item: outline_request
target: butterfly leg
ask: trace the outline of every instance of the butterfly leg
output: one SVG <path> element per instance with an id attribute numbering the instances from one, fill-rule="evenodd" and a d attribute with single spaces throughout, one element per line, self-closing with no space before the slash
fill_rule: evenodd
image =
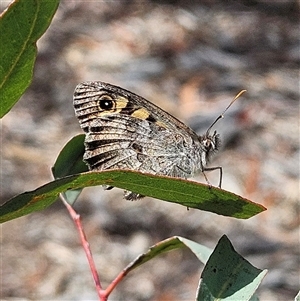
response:
<path id="1" fill-rule="evenodd" d="M 205 179 L 210 187 L 212 186 L 207 177 L 205 173 L 205 171 L 211 171 L 216 170 L 218 169 L 220 173 L 219 182 L 219 183 L 218 187 L 221 188 L 223 173 L 222 167 L 220 166 L 216 166 L 218 167 L 207 167 L 203 168 L 202 172 L 205 178 Z"/>

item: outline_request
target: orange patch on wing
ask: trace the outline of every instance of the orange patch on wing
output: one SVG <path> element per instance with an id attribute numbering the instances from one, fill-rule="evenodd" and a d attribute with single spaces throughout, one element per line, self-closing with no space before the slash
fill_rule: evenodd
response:
<path id="1" fill-rule="evenodd" d="M 125 108 L 126 108 L 126 107 L 128 103 L 128 99 L 124 97 L 118 96 L 115 101 L 116 103 L 116 108 L 118 112 L 122 109 Z"/>
<path id="2" fill-rule="evenodd" d="M 146 109 L 142 108 L 141 108 L 137 110 L 132 113 L 131 116 L 137 118 L 144 120 L 146 120 L 150 115 L 150 114 Z"/>

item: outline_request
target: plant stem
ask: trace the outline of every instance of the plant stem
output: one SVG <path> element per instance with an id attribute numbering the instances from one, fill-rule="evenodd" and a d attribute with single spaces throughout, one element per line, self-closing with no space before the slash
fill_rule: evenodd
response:
<path id="1" fill-rule="evenodd" d="M 92 274 L 96 288 L 97 293 L 100 301 L 107 301 L 108 294 L 107 294 L 105 290 L 102 289 L 100 281 L 99 276 L 96 269 L 92 254 L 90 247 L 83 229 L 81 221 L 80 216 L 67 201 L 61 193 L 60 197 L 62 201 L 66 207 L 71 217 L 74 222 L 77 229 L 80 237 L 81 243 L 85 252 Z"/>

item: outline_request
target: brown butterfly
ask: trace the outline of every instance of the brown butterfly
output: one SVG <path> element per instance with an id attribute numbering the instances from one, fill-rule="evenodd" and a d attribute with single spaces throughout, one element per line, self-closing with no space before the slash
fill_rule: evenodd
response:
<path id="1" fill-rule="evenodd" d="M 222 177 L 222 167 L 206 167 L 212 154 L 220 148 L 220 138 L 216 131 L 210 134 L 211 128 L 222 116 L 231 105 L 244 91 L 240 92 L 203 135 L 198 136 L 193 130 L 160 108 L 142 97 L 122 88 L 103 82 L 97 81 L 95 82 L 84 82 L 77 85 L 74 94 L 74 103 L 75 113 L 79 120 L 81 128 L 86 132 L 84 160 L 87 164 L 90 170 L 97 171 L 113 169 L 127 169 L 159 175 L 164 175 L 173 177 L 188 178 L 199 172 L 203 173 L 207 182 L 209 183 L 204 171 L 219 170 L 220 174 L 219 188 L 221 187 Z M 125 200 L 135 200 L 143 196 L 133 192 L 125 191 Z"/>

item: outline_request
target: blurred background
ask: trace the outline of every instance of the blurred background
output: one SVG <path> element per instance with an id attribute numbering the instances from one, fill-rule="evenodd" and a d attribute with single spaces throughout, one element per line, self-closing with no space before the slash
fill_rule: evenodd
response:
<path id="1" fill-rule="evenodd" d="M 258 291 L 260 300 L 293 300 L 300 286 L 299 177 L 299 64 L 300 60 L 299 19 L 299 2 L 290 0 L 223 1 L 219 0 L 195 1 L 65 1 L 61 2 L 52 24 L 39 42 L 33 82 L 20 101 L 2 120 L 1 139 L 1 203 L 17 194 L 33 189 L 52 180 L 50 169 L 63 146 L 76 134 L 82 133 L 73 110 L 72 97 L 75 86 L 81 81 L 100 80 L 128 89 L 157 104 L 202 134 L 242 88 L 247 90 L 215 127 L 222 137 L 222 148 L 213 159 L 211 166 L 223 165 L 223 188 L 246 197 L 267 207 L 267 211 L 247 220 L 238 220 L 192 209 L 148 198 L 135 202 L 124 201 L 122 190 L 103 191 L 102 187 L 86 188 L 74 207 L 81 215 L 103 286 L 107 286 L 122 269 L 137 256 L 159 241 L 174 235 L 180 235 L 212 248 L 223 234 L 227 235 L 238 252 L 257 267 L 269 271 Z M 74 226 L 65 208 L 59 201 L 46 210 L 5 223 L 2 227 L 2 298 L 10 300 L 97 300 L 92 278 Z M 129 274 L 111 295 L 110 300 L 193 300 L 203 265 L 187 250 L 177 250 L 156 258 Z M 218 172 L 208 173 L 209 180 L 217 186 Z M 1 0 L 0 4 L 2 12 L 10 2 Z M 205 182 L 201 175 L 194 180 Z"/>

